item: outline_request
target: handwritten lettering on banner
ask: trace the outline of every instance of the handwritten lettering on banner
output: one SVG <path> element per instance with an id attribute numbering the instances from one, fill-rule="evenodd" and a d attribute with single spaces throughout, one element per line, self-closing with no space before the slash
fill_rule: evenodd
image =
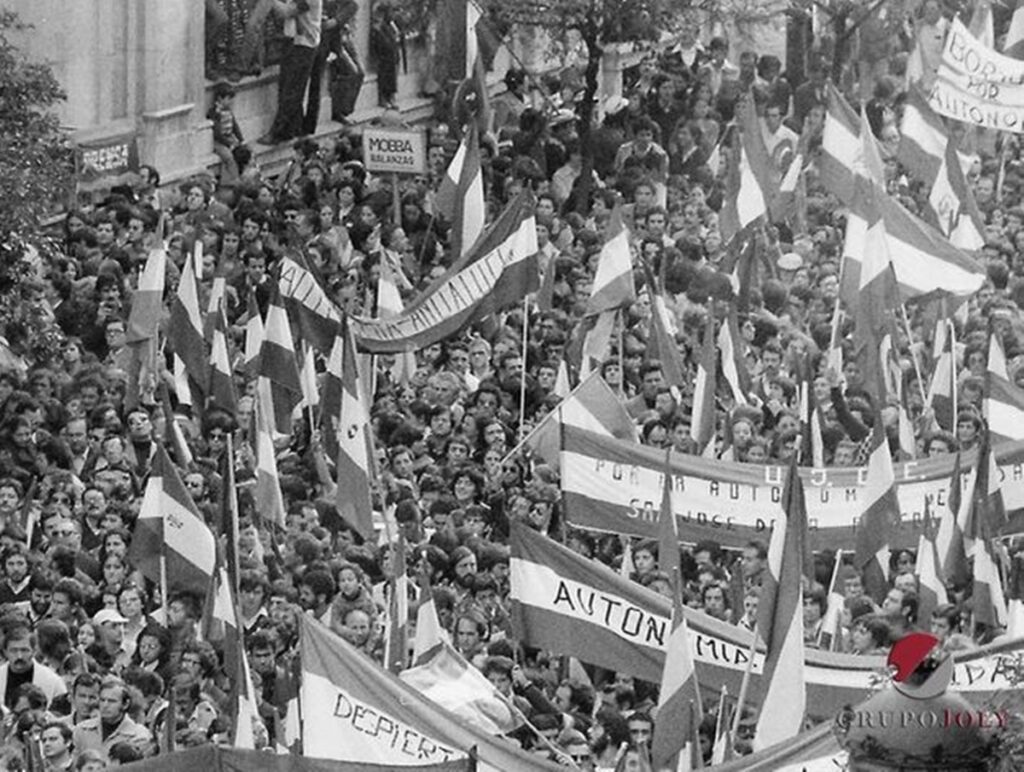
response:
<path id="1" fill-rule="evenodd" d="M 440 744 L 408 725 L 383 713 L 376 708 L 360 701 L 344 691 L 338 689 L 331 708 L 331 716 L 342 725 L 341 734 L 356 733 L 361 736 L 363 742 L 370 741 L 380 745 L 382 751 L 408 757 L 407 764 L 441 762 L 459 758 L 462 754 L 458 751 Z"/>
<path id="2" fill-rule="evenodd" d="M 648 537 L 656 536 L 664 482 L 664 458 L 659 453 L 656 459 L 646 448 L 601 438 L 570 428 L 561 458 L 562 489 L 565 494 L 567 520 L 576 525 L 594 530 Z M 679 523 L 681 540 L 689 542 L 714 537 L 727 546 L 742 546 L 745 540 L 768 532 L 779 515 L 785 471 L 782 467 L 706 461 L 692 456 L 673 457 L 670 484 L 671 507 Z M 864 468 L 802 469 L 813 548 L 846 548 L 854 545 L 867 474 Z M 923 527 L 925 515 L 939 517 L 946 506 L 953 456 L 897 465 L 895 470 L 902 525 L 894 546 L 913 548 Z M 1024 509 L 1024 442 L 996 448 L 1004 499 L 1009 511 Z M 965 455 L 962 475 L 966 481 L 973 458 Z M 1021 512 L 1005 532 L 1020 531 Z"/>
<path id="3" fill-rule="evenodd" d="M 963 122 L 998 130 L 1024 133 L 1024 62 L 1011 58 L 993 50 L 974 37 L 960 21 L 955 19 L 947 37 L 936 79 L 928 97 L 929 104 L 938 113 Z"/>

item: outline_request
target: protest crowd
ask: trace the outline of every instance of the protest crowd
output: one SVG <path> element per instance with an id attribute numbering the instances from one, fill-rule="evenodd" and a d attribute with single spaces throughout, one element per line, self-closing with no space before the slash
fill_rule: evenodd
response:
<path id="1" fill-rule="evenodd" d="M 379 677 L 426 666 L 439 645 L 490 681 L 510 715 L 493 733 L 538 760 L 586 770 L 659 768 L 650 755 L 663 699 L 656 676 L 588 656 L 589 623 L 550 610 L 548 637 L 525 633 L 515 544 L 540 536 L 644 597 L 682 603 L 741 648 L 757 633 L 772 532 L 747 515 L 685 516 L 696 477 L 725 485 L 764 482 L 793 462 L 876 484 L 878 468 L 890 469 L 881 522 L 861 495 L 839 509 L 838 538 L 817 540 L 801 586 L 804 649 L 871 658 L 911 631 L 929 631 L 958 656 L 1010 638 L 1019 564 L 1015 541 L 992 539 L 1016 509 L 982 460 L 1012 464 L 1024 395 L 1024 163 L 1016 137 L 930 116 L 917 86 L 933 82 L 953 13 L 936 0 L 865 22 L 852 63 L 834 83 L 829 37 L 817 39 L 802 81 L 789 75 L 777 57 L 744 50 L 733 64 L 725 38 L 699 39 L 696 27 L 628 73 L 624 94 L 602 100 L 594 128 L 579 125 L 580 72 L 540 77 L 511 68 L 499 94 L 467 125 L 432 124 L 427 174 L 391 179 L 365 171 L 357 125 L 327 143 L 299 138 L 289 170 L 273 179 L 232 153 L 230 175 L 202 174 L 171 190 L 155 170 L 63 220 L 61 259 L 39 267 L 21 291 L 30 336 L 57 341 L 48 357 L 10 354 L 0 372 L 0 571 L 2 770 L 100 770 L 194 746 L 237 742 L 241 694 L 251 699 L 250 747 L 287 753 L 302 738 L 299 694 L 308 668 L 299 654 L 311 618 Z M 706 683 L 692 738 L 699 764 L 753 751 L 760 704 Z M 502 279 L 444 319 L 397 324 L 434 299 L 456 297 L 454 280 L 535 225 L 521 285 Z M 603 464 L 651 469 L 649 530 L 614 490 L 620 478 L 565 486 L 571 437 L 612 449 Z M 970 479 L 962 494 L 897 500 L 892 468 L 916 464 L 948 480 Z M 879 306 L 868 279 L 879 253 L 891 255 L 897 300 Z M 957 560 L 941 526 L 973 512 L 975 545 Z M 918 152 L 931 125 L 952 145 L 926 180 Z M 839 124 L 855 154 L 842 189 L 829 133 Z M 954 159 L 958 207 L 936 207 L 933 186 Z M 230 86 L 216 90 L 220 142 L 231 149 Z M 657 513 L 678 512 L 678 549 L 666 551 Z M 588 519 L 585 502 L 604 498 L 622 525 Z M 979 550 L 997 567 L 994 584 L 981 584 Z M 919 267 L 901 274 L 901 250 L 915 250 Z M 749 508 L 770 523 L 777 500 Z M 661 472 L 690 477 L 672 493 Z M 806 715 L 829 719 L 808 697 Z M 193 555 L 208 540 L 216 560 Z"/>

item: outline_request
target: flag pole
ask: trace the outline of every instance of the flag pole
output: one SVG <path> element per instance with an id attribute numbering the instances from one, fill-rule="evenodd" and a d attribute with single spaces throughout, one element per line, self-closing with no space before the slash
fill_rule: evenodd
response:
<path id="1" fill-rule="evenodd" d="M 905 303 L 900 303 L 901 316 L 905 327 L 905 331 L 908 337 L 908 346 L 913 364 L 920 394 L 923 405 L 927 405 L 927 398 L 923 383 L 923 377 L 917 355 L 914 350 L 913 345 L 913 335 Z"/>
<path id="2" fill-rule="evenodd" d="M 730 735 L 734 744 L 736 737 L 741 722 L 742 714 L 748 691 L 752 672 L 758 636 L 755 624 L 755 628 L 751 633 L 752 638 L 748 652 L 748 660 L 741 683 L 741 685 L 737 699 Z"/>
<path id="3" fill-rule="evenodd" d="M 951 396 L 953 416 L 952 429 L 955 434 L 958 421 L 958 414 L 959 410 L 957 386 L 955 328 L 951 320 L 947 319 L 947 335 L 949 339 L 950 350 Z"/>
<path id="4" fill-rule="evenodd" d="M 834 560 L 834 565 L 829 587 L 828 591 L 830 595 L 833 589 L 836 585 L 839 571 L 842 561 L 843 551 L 841 548 L 837 550 Z M 820 625 L 816 638 L 816 644 L 820 647 L 822 638 L 824 631 L 824 626 Z M 830 644 L 830 650 L 834 649 L 835 639 L 833 636 L 833 640 Z M 826 605 L 826 616 L 827 614 L 827 603 Z"/>
<path id="5" fill-rule="evenodd" d="M 520 382 L 519 417 L 519 433 L 517 439 L 522 439 L 522 434 L 525 423 L 526 389 L 529 321 L 529 298 L 527 295 L 523 301 L 522 338 L 522 362 Z"/>

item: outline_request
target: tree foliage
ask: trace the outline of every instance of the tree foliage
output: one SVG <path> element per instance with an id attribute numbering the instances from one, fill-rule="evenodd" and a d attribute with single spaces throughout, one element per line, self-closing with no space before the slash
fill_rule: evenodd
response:
<path id="1" fill-rule="evenodd" d="M 45 343 L 31 331 L 32 323 L 19 302 L 21 285 L 37 273 L 38 266 L 47 262 L 59 253 L 59 242 L 44 232 L 44 221 L 72 193 L 74 181 L 73 149 L 53 110 L 66 97 L 48 64 L 29 61 L 12 39 L 28 29 L 12 11 L 0 9 L 0 330 L 17 353 L 29 353 L 29 347 Z"/>

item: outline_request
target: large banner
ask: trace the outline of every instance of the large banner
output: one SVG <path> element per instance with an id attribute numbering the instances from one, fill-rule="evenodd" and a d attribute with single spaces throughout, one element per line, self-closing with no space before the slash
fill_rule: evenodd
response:
<path id="1" fill-rule="evenodd" d="M 656 539 L 665 468 L 665 450 L 620 441 L 566 425 L 561 460 L 561 480 L 566 517 L 572 525 L 594 530 Z M 740 548 L 751 539 L 767 541 L 773 521 L 779 516 L 786 467 L 735 463 L 673 453 L 672 460 L 671 500 L 682 542 L 692 543 L 711 538 L 727 547 Z M 811 549 L 854 549 L 865 488 L 866 468 L 807 468 L 799 470 L 805 486 Z M 955 456 L 895 464 L 902 524 L 894 539 L 893 548 L 916 548 L 926 512 L 936 518 L 944 509 Z M 995 448 L 1007 511 L 1024 509 L 1024 440 Z M 1013 533 L 1024 530 L 1024 512 L 1015 512 L 1004 532 Z M 973 452 L 962 455 L 962 471 L 965 479 L 976 457 Z"/>
<path id="2" fill-rule="evenodd" d="M 510 580 L 511 619 L 514 632 L 524 645 L 541 648 L 655 683 L 660 682 L 671 623 L 671 600 L 622 577 L 602 563 L 586 558 L 520 524 L 512 525 Z M 805 655 L 808 714 L 817 718 L 833 718 L 843 706 L 857 704 L 886 682 L 886 662 L 883 656 L 861 656 L 808 649 Z M 749 661 L 750 632 L 695 610 L 685 610 L 699 683 L 708 694 L 717 694 L 724 682 L 732 694 L 737 694 Z M 1024 641 L 982 648 L 956 658 L 951 687 L 976 704 L 985 704 L 1001 691 L 1021 688 L 1015 679 Z M 756 700 L 762 696 L 763 646 L 755 651 L 750 688 Z"/>
<path id="3" fill-rule="evenodd" d="M 974 37 L 962 22 L 954 18 L 947 37 L 936 79 L 928 96 L 929 103 L 936 112 L 956 120 L 991 129 L 1024 133 L 1024 62 L 997 52 Z"/>
<path id="4" fill-rule="evenodd" d="M 75 160 L 78 189 L 83 192 L 104 189 L 133 181 L 139 170 L 139 154 L 137 137 L 132 133 L 97 140 L 81 141 L 75 145 Z"/>

